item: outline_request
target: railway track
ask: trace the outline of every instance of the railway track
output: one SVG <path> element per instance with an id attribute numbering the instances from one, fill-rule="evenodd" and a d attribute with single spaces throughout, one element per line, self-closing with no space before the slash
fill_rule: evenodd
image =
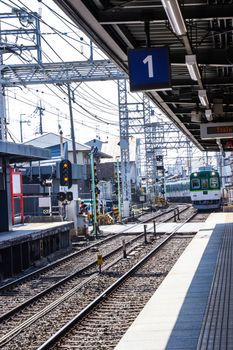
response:
<path id="1" fill-rule="evenodd" d="M 117 258 L 109 263 L 101 276 L 96 273 L 96 269 L 91 273 L 90 271 L 81 277 L 78 277 L 79 282 L 75 281 L 70 284 L 66 284 L 66 290 L 62 289 L 57 289 L 56 294 L 50 293 L 45 305 L 42 297 L 36 302 L 16 313 L 7 318 L 3 318 L 0 330 L 0 347 L 4 346 L 4 349 L 15 349 L 19 344 L 24 344 L 23 347 L 18 347 L 23 349 L 25 348 L 34 349 L 39 346 L 48 336 L 54 333 L 67 322 L 72 317 L 86 309 L 88 304 L 92 303 L 93 299 L 97 298 L 100 290 L 104 291 L 106 287 L 114 284 L 120 275 L 122 275 L 136 264 L 141 257 L 150 252 L 153 247 L 159 244 L 158 241 L 148 245 L 142 244 L 132 249 L 128 259 Z M 38 329 L 43 329 L 38 338 Z M 22 334 L 24 334 L 24 339 L 22 343 Z M 182 243 L 185 240 L 181 239 Z"/>
<path id="2" fill-rule="evenodd" d="M 102 254 L 106 262 L 111 259 L 120 258 L 122 257 L 122 235 L 117 237 L 114 241 L 109 242 L 101 247 L 99 246 L 92 247 L 92 249 L 81 255 L 77 261 L 72 261 L 71 266 L 66 264 L 60 268 L 56 268 L 40 276 L 13 288 L 5 290 L 1 293 L 0 300 L 0 305 L 1 309 L 0 320 L 1 322 L 10 317 L 32 303 L 36 301 L 50 293 L 54 292 L 56 294 L 64 293 L 75 285 L 82 275 L 91 274 L 95 273 L 97 269 L 96 258 L 98 252 Z M 143 242 L 144 236 L 143 234 L 135 236 L 135 234 L 131 235 L 128 235 L 124 238 L 126 246 L 131 246 L 132 248 Z M 50 303 L 50 301 L 57 297 L 53 293 L 46 303 Z M 68 267 L 69 271 L 65 271 Z"/>
<path id="3" fill-rule="evenodd" d="M 63 285 L 69 282 L 72 283 L 81 275 L 88 272 L 91 273 L 96 270 L 96 257 L 93 253 L 93 249 L 95 249 L 97 253 L 99 251 L 103 254 L 106 261 L 116 254 L 120 255 L 119 251 L 121 250 L 122 244 L 122 234 L 117 234 L 94 245 L 79 252 L 74 253 L 71 257 L 66 257 L 49 267 L 43 268 L 37 272 L 13 282 L 0 288 L 0 321 L 2 321 L 13 315 L 40 298 L 58 288 L 62 288 Z M 143 238 L 139 234 L 136 238 L 128 234 L 125 238 L 126 246 L 134 244 L 134 246 L 141 243 L 140 242 Z M 168 221 L 170 217 L 170 213 L 169 216 L 165 218 L 161 221 Z M 145 222 L 149 221 L 148 217 L 143 221 Z M 170 211 L 166 211 L 165 215 L 171 212 Z M 161 217 L 163 213 L 159 215 Z"/>
<path id="4" fill-rule="evenodd" d="M 33 290 L 36 292 L 34 294 L 38 293 L 47 288 L 51 285 L 61 280 L 72 273 L 77 270 L 77 264 L 80 264 L 80 260 L 86 260 L 86 257 L 84 258 L 92 249 L 99 248 L 99 249 L 103 246 L 110 247 L 115 244 L 114 242 L 117 238 L 122 237 L 123 234 L 128 232 L 130 230 L 123 228 L 122 231 L 113 235 L 113 234 L 104 239 L 97 242 L 79 251 L 76 251 L 71 254 L 60 259 L 50 264 L 35 271 L 25 275 L 8 283 L 1 283 L 0 288 L 0 294 L 4 296 L 4 292 L 9 291 L 8 295 L 13 294 L 17 294 L 17 290 L 15 293 L 15 289 L 19 286 L 21 295 L 22 293 L 23 286 L 26 286 L 26 290 Z M 147 214 L 141 218 L 140 222 L 145 223 L 151 220 L 155 220 L 158 222 L 165 222 L 169 220 L 173 215 L 174 209 L 169 209 L 159 213 Z M 0 311 L 1 309 L 1 295 L 0 297 Z M 182 210 L 188 210 L 185 206 Z M 28 285 L 24 284 L 28 281 Z"/>
<path id="5" fill-rule="evenodd" d="M 141 267 L 137 271 L 130 273 L 126 281 L 119 281 L 118 287 L 116 282 L 114 289 L 110 288 L 102 293 L 102 299 L 97 306 L 98 300 L 89 305 L 85 310 L 81 312 L 65 325 L 63 329 L 58 332 L 38 348 L 38 350 L 51 349 L 80 349 L 84 350 L 89 349 L 113 349 L 144 306 L 149 300 L 174 264 L 176 260 L 186 247 L 190 240 L 181 238 L 176 240 L 176 245 L 170 241 L 165 248 L 153 258 L 152 257 Z"/>
<path id="6" fill-rule="evenodd" d="M 1 296 L 0 297 L 0 321 L 3 321 L 44 296 L 69 282 L 72 284 L 79 278 L 79 276 L 87 272 L 92 273 L 96 271 L 96 253 L 93 254 L 93 249 L 102 253 L 106 261 L 116 254 L 120 256 L 120 252 L 122 245 L 122 233 L 110 237 L 100 242 L 73 254 L 69 257 L 62 259 L 48 267 L 43 268 L 35 273 L 15 281 L 7 285 L 3 285 L 0 289 Z M 141 244 L 143 235 L 139 235 L 137 236 L 128 234 L 125 238 L 126 246 L 134 244 L 134 245 Z M 161 218 L 163 214 L 166 215 L 172 210 L 169 210 L 156 216 Z M 130 231 L 132 228 L 128 230 L 122 229 L 125 233 Z M 170 216 L 164 219 L 165 222 Z M 143 221 L 147 222 L 148 218 Z M 66 288 L 69 288 L 68 283 Z"/>

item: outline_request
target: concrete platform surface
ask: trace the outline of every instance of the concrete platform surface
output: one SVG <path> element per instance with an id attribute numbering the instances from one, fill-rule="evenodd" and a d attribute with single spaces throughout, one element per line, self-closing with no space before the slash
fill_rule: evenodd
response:
<path id="1" fill-rule="evenodd" d="M 152 297 L 115 348 L 116 350 L 196 350 L 199 336 L 216 265 L 218 253 L 226 223 L 233 223 L 233 213 L 215 213 L 210 215 L 205 224 L 201 227 L 196 235 Z"/>
<path id="2" fill-rule="evenodd" d="M 22 241 L 26 241 L 32 239 L 42 238 L 44 235 L 53 234 L 65 229 L 69 230 L 69 229 L 73 228 L 73 222 L 67 222 L 67 221 L 62 222 L 40 223 L 29 223 L 22 225 L 23 224 L 17 225 L 15 225 L 12 231 L 6 232 L 1 232 L 0 235 L 0 248 L 8 246 L 12 244 L 12 242 L 17 243 Z"/>

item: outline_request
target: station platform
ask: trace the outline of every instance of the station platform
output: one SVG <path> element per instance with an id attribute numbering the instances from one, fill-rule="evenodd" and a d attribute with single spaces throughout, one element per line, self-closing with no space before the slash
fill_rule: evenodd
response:
<path id="1" fill-rule="evenodd" d="M 210 215 L 172 269 L 146 305 L 115 348 L 115 350 L 199 350 L 212 350 L 233 349 L 233 309 L 232 263 L 233 231 L 233 213 L 215 213 Z"/>
<path id="2" fill-rule="evenodd" d="M 34 262 L 46 257 L 59 251 L 71 247 L 70 231 L 74 226 L 73 222 L 42 222 L 38 223 L 28 223 L 21 225 L 15 225 L 11 231 L 7 232 L 0 232 L 0 280 L 6 278 L 10 277 L 30 267 Z"/>

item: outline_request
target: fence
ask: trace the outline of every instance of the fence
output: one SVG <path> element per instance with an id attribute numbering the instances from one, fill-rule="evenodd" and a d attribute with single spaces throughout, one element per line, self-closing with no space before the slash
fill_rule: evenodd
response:
<path id="1" fill-rule="evenodd" d="M 23 197 L 24 203 L 24 215 L 27 216 L 46 216 L 50 214 L 50 209 L 49 205 L 44 204 L 44 206 L 41 206 L 41 204 L 39 200 L 39 198 L 45 198 L 49 199 L 49 196 L 40 196 L 35 195 L 31 196 L 25 196 Z M 62 210 L 63 208 L 59 206 L 57 198 L 57 195 L 51 195 L 51 197 L 52 215 L 62 215 Z"/>

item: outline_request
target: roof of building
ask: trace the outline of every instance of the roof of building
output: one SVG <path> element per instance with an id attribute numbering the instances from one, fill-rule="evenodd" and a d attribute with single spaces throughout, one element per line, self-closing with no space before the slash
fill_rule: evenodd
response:
<path id="1" fill-rule="evenodd" d="M 112 137 L 107 140 L 109 141 L 102 141 L 98 139 L 94 139 L 87 142 L 86 144 L 90 146 L 91 147 L 97 147 L 98 151 L 102 152 L 106 154 L 111 154 L 111 159 L 109 160 L 104 160 L 107 161 L 115 161 L 117 157 L 120 157 L 121 153 L 119 144 L 120 140 L 119 137 L 110 136 Z M 134 137 L 130 137 L 129 140 L 129 147 L 130 161 L 135 161 L 136 157 L 136 140 Z"/>
<path id="2" fill-rule="evenodd" d="M 54 146 L 56 146 L 60 144 L 60 135 L 51 132 L 39 136 L 31 140 L 24 143 L 26 145 L 30 145 L 43 148 L 48 148 Z M 90 153 L 92 145 L 77 143 L 76 141 L 75 146 L 76 144 L 76 150 L 77 152 L 81 152 Z M 108 153 L 100 150 L 99 154 L 100 158 L 111 159 L 112 159 L 112 156 Z M 67 142 L 68 146 L 68 150 L 69 152 L 73 150 L 72 144 L 72 140 L 71 140 L 67 138 L 63 137 L 63 143 Z M 111 150 L 110 153 L 111 155 Z"/>
<path id="3" fill-rule="evenodd" d="M 60 135 L 51 132 L 39 136 L 35 138 L 24 143 L 26 145 L 32 145 L 37 147 L 46 148 L 56 145 L 60 143 Z M 85 152 L 90 152 L 90 147 L 86 145 L 79 143 L 76 142 L 75 144 L 76 146 L 76 150 L 79 151 Z M 63 142 L 67 142 L 68 144 L 68 151 L 72 151 L 72 142 L 70 139 L 63 137 Z"/>

